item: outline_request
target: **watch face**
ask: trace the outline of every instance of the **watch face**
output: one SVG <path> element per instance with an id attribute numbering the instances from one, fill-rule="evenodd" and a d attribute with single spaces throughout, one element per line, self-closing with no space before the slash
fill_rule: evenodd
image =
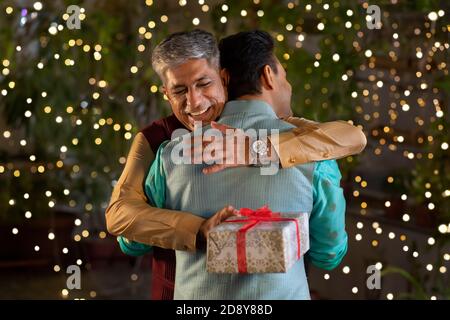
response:
<path id="1" fill-rule="evenodd" d="M 264 141 L 260 140 L 253 141 L 252 148 L 254 152 L 260 155 L 265 155 L 267 152 L 267 145 Z"/>

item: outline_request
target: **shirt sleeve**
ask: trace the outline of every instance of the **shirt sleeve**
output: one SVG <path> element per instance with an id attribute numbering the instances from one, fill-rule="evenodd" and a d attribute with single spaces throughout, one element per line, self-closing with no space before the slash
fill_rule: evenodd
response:
<path id="1" fill-rule="evenodd" d="M 336 159 L 359 153 L 365 148 L 367 141 L 365 136 L 361 129 L 344 121 L 337 121 L 321 123 L 316 122 L 302 118 L 290 117 L 283 120 L 297 126 L 290 131 L 284 132 L 275 137 L 270 137 L 271 143 L 278 155 L 283 168 L 288 168 L 300 164 L 316 161 Z"/>
<path id="2" fill-rule="evenodd" d="M 110 202 L 105 214 L 108 232 L 116 236 L 123 236 L 129 240 L 145 244 L 169 249 L 194 251 L 196 244 L 196 235 L 204 219 L 188 212 L 164 209 L 150 206 L 144 191 L 144 182 L 155 157 L 144 135 L 139 132 L 134 140 L 127 158 L 126 165 L 118 182 L 114 188 Z"/>
<path id="3" fill-rule="evenodd" d="M 313 209 L 310 216 L 310 249 L 306 255 L 314 265 L 322 269 L 331 270 L 338 266 L 347 252 L 347 245 L 348 241 L 347 234 L 345 230 L 345 215 L 346 203 L 340 183 L 341 175 L 337 163 L 333 160 L 317 162 L 313 177 Z"/>

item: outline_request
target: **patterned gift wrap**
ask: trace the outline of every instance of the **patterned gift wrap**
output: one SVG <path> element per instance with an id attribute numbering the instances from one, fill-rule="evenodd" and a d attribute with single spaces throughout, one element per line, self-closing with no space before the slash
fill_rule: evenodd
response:
<path id="1" fill-rule="evenodd" d="M 208 233 L 207 250 L 207 271 L 214 273 L 285 273 L 302 256 L 309 250 L 309 215 L 305 213 L 272 213 L 266 206 L 255 211 L 248 209 L 243 217 L 232 217 L 214 228 Z"/>

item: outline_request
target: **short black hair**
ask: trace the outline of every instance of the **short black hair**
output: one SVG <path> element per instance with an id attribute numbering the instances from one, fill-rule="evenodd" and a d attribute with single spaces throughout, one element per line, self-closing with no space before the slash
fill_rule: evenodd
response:
<path id="1" fill-rule="evenodd" d="M 220 62 L 221 68 L 225 68 L 229 72 L 228 95 L 228 100 L 236 99 L 244 95 L 261 93 L 261 84 L 260 77 L 262 74 L 264 66 L 269 65 L 277 74 L 277 66 L 274 54 L 274 40 L 267 32 L 258 30 L 241 32 L 222 39 L 219 44 L 220 58 Z"/>

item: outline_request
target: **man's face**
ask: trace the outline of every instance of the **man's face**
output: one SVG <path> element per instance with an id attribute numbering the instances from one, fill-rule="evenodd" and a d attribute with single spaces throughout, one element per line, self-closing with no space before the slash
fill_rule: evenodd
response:
<path id="1" fill-rule="evenodd" d="M 286 72 L 284 68 L 276 57 L 275 58 L 277 69 L 277 74 L 274 74 L 274 89 L 272 92 L 273 96 L 274 106 L 276 109 L 277 116 L 280 118 L 284 118 L 292 115 L 291 104 L 292 88 L 286 77 Z"/>
<path id="2" fill-rule="evenodd" d="M 222 112 L 226 101 L 226 95 L 218 69 L 214 66 L 211 66 L 206 59 L 191 59 L 183 64 L 173 68 L 166 70 L 164 91 L 169 100 L 173 111 L 178 120 L 191 130 L 194 130 L 194 121 L 203 121 L 203 126 L 217 119 Z"/>

